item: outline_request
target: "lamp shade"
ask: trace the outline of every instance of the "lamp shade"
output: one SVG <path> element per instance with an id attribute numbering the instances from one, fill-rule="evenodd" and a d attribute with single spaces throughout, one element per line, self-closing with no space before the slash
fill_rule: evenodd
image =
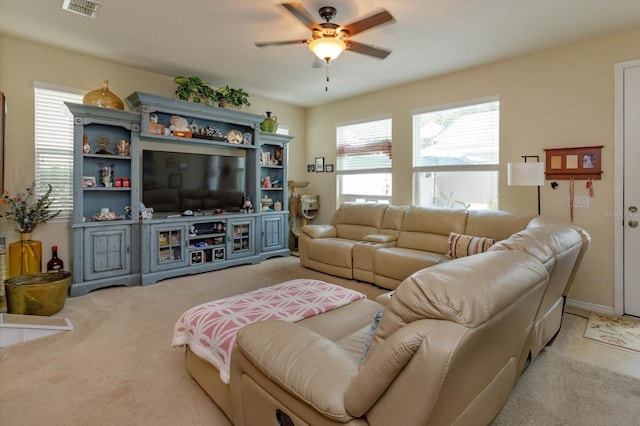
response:
<path id="1" fill-rule="evenodd" d="M 319 38 L 314 40 L 309 43 L 309 49 L 319 58 L 328 62 L 328 61 L 336 59 L 346 48 L 346 43 L 340 39 L 336 38 Z"/>
<path id="2" fill-rule="evenodd" d="M 544 163 L 540 162 L 521 162 L 519 163 L 508 163 L 507 177 L 509 186 L 544 186 L 545 177 L 544 173 L 545 169 Z"/>

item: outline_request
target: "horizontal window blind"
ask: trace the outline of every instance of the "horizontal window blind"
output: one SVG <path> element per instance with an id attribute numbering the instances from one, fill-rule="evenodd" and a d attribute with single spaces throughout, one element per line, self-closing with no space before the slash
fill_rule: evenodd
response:
<path id="1" fill-rule="evenodd" d="M 70 218 L 73 207 L 73 117 L 64 102 L 82 103 L 83 96 L 79 94 L 35 86 L 35 139 L 37 195 L 41 197 L 48 188 L 47 183 L 53 187 L 52 196 L 54 200 L 51 207 L 53 211 L 62 210 L 59 218 Z"/>
<path id="2" fill-rule="evenodd" d="M 337 172 L 385 170 L 391 172 L 392 158 L 392 119 L 385 119 L 346 125 L 337 126 Z"/>
<path id="3" fill-rule="evenodd" d="M 482 103 L 440 110 L 413 115 L 414 130 L 413 161 L 413 167 L 446 166 L 484 165 L 498 165 L 499 159 L 499 101 Z"/>

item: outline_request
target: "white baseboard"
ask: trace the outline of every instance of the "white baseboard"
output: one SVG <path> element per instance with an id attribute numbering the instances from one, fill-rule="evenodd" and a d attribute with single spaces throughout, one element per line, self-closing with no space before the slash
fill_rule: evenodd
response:
<path id="1" fill-rule="evenodd" d="M 579 300 L 571 299 L 566 299 L 566 305 L 573 307 L 608 315 L 615 315 L 614 308 L 609 306 L 602 305 L 585 302 Z"/>

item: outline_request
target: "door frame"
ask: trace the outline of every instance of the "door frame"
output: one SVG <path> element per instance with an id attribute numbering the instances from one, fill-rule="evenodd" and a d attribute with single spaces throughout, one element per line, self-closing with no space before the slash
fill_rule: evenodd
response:
<path id="1" fill-rule="evenodd" d="M 619 315 L 624 315 L 624 222 L 625 218 L 624 197 L 624 71 L 629 68 L 640 67 L 640 60 L 633 60 L 615 64 L 614 131 L 614 149 L 615 153 L 614 160 L 614 215 L 615 219 L 614 232 L 614 314 Z"/>

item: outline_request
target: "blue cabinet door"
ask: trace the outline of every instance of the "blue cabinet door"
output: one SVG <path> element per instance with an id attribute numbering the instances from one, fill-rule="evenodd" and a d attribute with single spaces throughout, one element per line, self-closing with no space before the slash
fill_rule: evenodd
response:
<path id="1" fill-rule="evenodd" d="M 99 228 L 86 228 L 84 231 L 84 244 L 85 250 L 84 261 L 85 263 L 84 274 L 84 280 L 92 280 L 129 274 L 131 273 L 130 253 L 131 235 L 130 226 L 124 225 L 122 226 L 107 226 Z"/>

